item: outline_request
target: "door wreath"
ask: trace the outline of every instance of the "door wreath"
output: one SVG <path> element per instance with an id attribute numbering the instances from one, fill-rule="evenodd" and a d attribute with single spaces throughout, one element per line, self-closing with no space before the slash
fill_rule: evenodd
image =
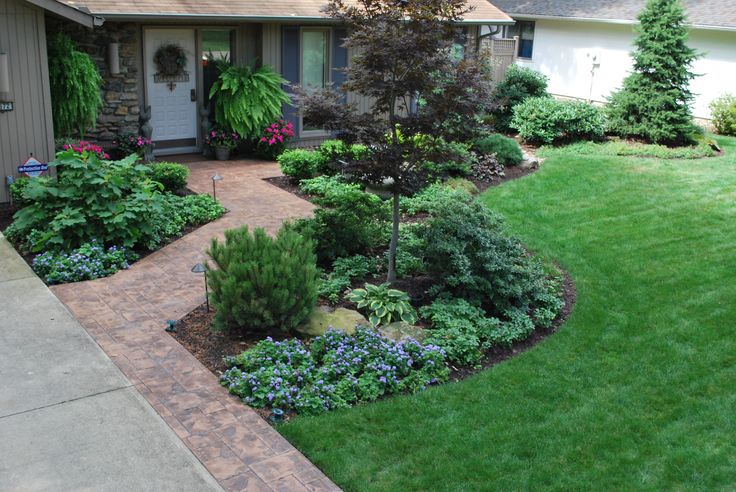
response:
<path id="1" fill-rule="evenodd" d="M 157 75 L 171 76 L 184 75 L 187 62 L 187 55 L 182 47 L 174 43 L 165 43 L 158 48 L 154 54 L 153 60 L 158 71 Z"/>

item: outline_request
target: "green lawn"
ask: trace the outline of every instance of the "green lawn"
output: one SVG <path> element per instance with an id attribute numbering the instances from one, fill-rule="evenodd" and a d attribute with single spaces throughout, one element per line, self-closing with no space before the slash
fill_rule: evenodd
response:
<path id="1" fill-rule="evenodd" d="M 300 417 L 278 429 L 338 484 L 348 490 L 594 490 L 736 490 L 736 139 L 719 138 L 727 156 L 691 161 L 566 155 L 556 150 L 538 173 L 491 190 L 481 199 L 507 217 L 510 229 L 541 255 L 557 259 L 572 275 L 578 287 L 578 301 L 572 316 L 560 331 L 528 352 L 462 382 L 435 387 L 417 396 L 391 398 L 382 402 L 312 418 Z"/>

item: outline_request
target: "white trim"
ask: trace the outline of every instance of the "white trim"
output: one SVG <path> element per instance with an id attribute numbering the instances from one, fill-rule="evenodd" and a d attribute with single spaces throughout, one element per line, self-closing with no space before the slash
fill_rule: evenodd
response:
<path id="1" fill-rule="evenodd" d="M 508 12 L 508 15 L 516 19 L 523 20 L 554 20 L 561 21 L 584 22 L 589 22 L 624 25 L 634 25 L 639 24 L 639 20 L 623 19 L 610 19 L 590 17 L 580 17 L 558 16 L 549 15 L 529 14 L 514 13 Z M 728 31 L 736 31 L 736 26 L 717 26 L 698 24 L 687 24 L 687 27 L 694 29 Z"/>
<path id="2" fill-rule="evenodd" d="M 154 149 L 152 154 L 155 156 L 162 156 L 179 154 L 198 153 L 202 152 L 202 148 L 195 146 L 191 146 L 189 147 L 181 147 L 167 148 L 158 150 Z"/>

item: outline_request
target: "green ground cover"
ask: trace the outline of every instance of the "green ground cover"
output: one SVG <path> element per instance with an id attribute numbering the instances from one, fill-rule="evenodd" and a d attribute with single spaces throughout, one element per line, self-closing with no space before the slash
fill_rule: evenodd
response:
<path id="1" fill-rule="evenodd" d="M 579 299 L 572 315 L 560 331 L 531 350 L 461 382 L 433 387 L 426 391 L 314 417 L 299 417 L 277 428 L 345 490 L 643 490 L 731 490 L 736 487 L 736 259 L 736 139 L 718 138 L 725 156 L 694 160 L 673 160 L 597 155 L 580 155 L 567 150 L 547 150 L 547 161 L 538 173 L 490 190 L 480 199 L 507 217 L 509 228 L 539 254 L 555 259 L 574 276 Z"/>

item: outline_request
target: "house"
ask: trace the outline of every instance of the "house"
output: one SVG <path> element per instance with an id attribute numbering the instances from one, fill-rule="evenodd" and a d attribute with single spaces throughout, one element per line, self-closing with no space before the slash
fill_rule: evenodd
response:
<path id="1" fill-rule="evenodd" d="M 212 60 L 225 56 L 240 65 L 254 62 L 270 65 L 290 82 L 320 86 L 330 83 L 339 84 L 344 76 L 337 70 L 349 63 L 351 55 L 341 44 L 346 31 L 332 22 L 321 10 L 327 0 L 292 0 L 276 3 L 259 0 L 220 0 L 201 2 L 178 0 L 63 0 L 69 5 L 85 9 L 106 20 L 104 25 L 93 31 L 58 19 L 47 23 L 47 32 L 63 30 L 96 61 L 104 80 L 103 92 L 104 106 L 92 137 L 99 141 L 109 141 L 122 132 L 138 130 L 140 109 L 150 105 L 153 138 L 157 155 L 196 151 L 202 148 L 203 131 L 208 125 L 207 95 L 218 74 Z M 510 18 L 485 0 L 471 0 L 474 9 L 462 22 L 472 41 L 480 25 L 513 23 Z M 185 71 L 174 79 L 160 76 L 154 62 L 155 51 L 169 42 L 182 47 L 187 57 Z M 305 125 L 294 108 L 286 106 L 283 113 L 295 126 L 297 137 L 302 140 L 324 137 L 323 130 Z M 349 94 L 349 100 L 364 105 L 368 102 Z"/>
<path id="2" fill-rule="evenodd" d="M 0 174 L 0 203 L 9 201 L 7 182 L 17 176 L 17 167 L 32 155 L 39 160 L 45 162 L 53 156 L 54 150 L 53 130 L 46 46 L 46 19 L 61 19 L 70 25 L 78 25 L 85 29 L 90 29 L 101 23 L 101 19 L 55 0 L 0 0 Z"/>
<path id="3" fill-rule="evenodd" d="M 645 4 L 645 0 L 496 0 L 494 4 L 516 20 L 515 25 L 498 27 L 495 31 L 501 37 L 519 37 L 517 63 L 540 71 L 549 78 L 549 91 L 557 96 L 604 102 L 611 92 L 617 89 L 632 67 L 630 55 L 635 37 L 634 28 L 637 16 Z M 690 87 L 695 96 L 693 112 L 696 118 L 710 119 L 709 102 L 726 92 L 736 93 L 736 3 L 732 0 L 684 0 L 691 27 L 689 45 L 703 53 L 703 57 L 696 61 L 692 70 L 699 75 L 691 83 Z"/>

